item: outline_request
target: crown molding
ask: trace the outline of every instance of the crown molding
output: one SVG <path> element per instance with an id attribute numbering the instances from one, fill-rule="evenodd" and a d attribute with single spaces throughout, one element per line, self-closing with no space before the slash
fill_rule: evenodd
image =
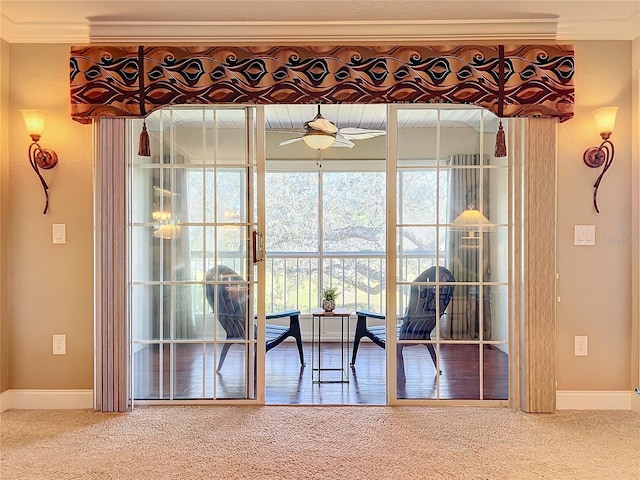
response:
<path id="1" fill-rule="evenodd" d="M 558 25 L 558 39 L 561 40 L 633 40 L 640 37 L 640 11 L 637 12 L 624 20 L 580 20 L 582 21 L 561 20 Z"/>
<path id="2" fill-rule="evenodd" d="M 486 40 L 526 38 L 533 39 L 554 39 L 556 34 L 556 23 L 545 20 L 512 20 L 461 21 L 415 21 L 373 22 L 367 21 L 299 22 L 173 22 L 169 25 L 161 22 L 97 22 L 91 25 L 91 40 L 98 43 L 107 42 L 209 42 L 219 45 L 279 44 L 331 42 L 353 43 L 392 42 L 420 42 L 450 40 Z"/>
<path id="3" fill-rule="evenodd" d="M 15 23 L 3 15 L 0 15 L 0 38 L 10 43 L 85 43 L 90 41 L 89 30 L 89 23 L 39 23 L 35 22 L 29 23 Z"/>
<path id="4" fill-rule="evenodd" d="M 406 43 L 433 42 L 447 40 L 484 41 L 527 39 L 538 40 L 555 40 L 557 33 L 557 21 L 547 19 L 505 19 L 441 21 L 392 21 L 386 22 L 362 21 L 308 22 L 167 22 L 102 21 L 83 24 L 14 24 L 9 19 L 2 17 L 1 37 L 10 43 L 176 43 L 199 43 L 204 42 L 220 45 L 290 44 L 339 42 L 344 43 Z"/>
<path id="5" fill-rule="evenodd" d="M 106 21 L 67 23 L 14 23 L 4 15 L 0 16 L 0 38 L 10 43 L 54 43 L 77 44 L 104 43 L 209 43 L 217 45 L 232 45 L 341 43 L 362 44 L 389 43 L 416 43 L 454 41 L 559 40 L 564 41 L 587 40 L 631 40 L 640 37 L 640 11 L 628 18 L 620 21 L 580 21 L 549 19 L 420 20 L 400 21 L 267 22 L 263 21 L 241 22 L 164 22 Z"/>

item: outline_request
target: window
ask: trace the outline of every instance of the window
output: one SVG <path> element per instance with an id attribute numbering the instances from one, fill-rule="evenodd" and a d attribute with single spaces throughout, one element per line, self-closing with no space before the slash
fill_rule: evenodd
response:
<path id="1" fill-rule="evenodd" d="M 353 311 L 359 309 L 374 309 L 381 312 L 385 303 L 385 171 L 331 171 L 331 162 L 325 162 L 320 169 L 312 163 L 312 171 L 294 172 L 270 171 L 266 176 L 267 274 L 267 311 L 275 311 L 296 308 L 305 313 L 320 306 L 320 292 L 327 287 L 334 287 L 340 292 L 337 304 Z M 351 163 L 350 168 L 358 168 Z"/>

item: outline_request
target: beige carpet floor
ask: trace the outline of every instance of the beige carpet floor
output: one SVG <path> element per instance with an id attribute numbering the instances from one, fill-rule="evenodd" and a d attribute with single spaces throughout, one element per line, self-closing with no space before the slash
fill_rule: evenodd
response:
<path id="1" fill-rule="evenodd" d="M 562 411 L 555 414 L 527 414 L 502 408 L 431 407 L 299 407 L 185 406 L 181 407 L 140 407 L 129 413 L 109 414 L 83 410 L 9 410 L 0 415 L 1 443 L 0 477 L 4 480 L 17 479 L 432 479 L 640 479 L 640 415 L 630 411 Z"/>

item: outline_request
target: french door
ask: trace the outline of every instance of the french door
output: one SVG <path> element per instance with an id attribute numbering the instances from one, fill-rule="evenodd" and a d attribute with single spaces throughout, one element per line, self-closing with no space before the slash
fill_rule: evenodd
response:
<path id="1" fill-rule="evenodd" d="M 466 404 L 475 402 L 507 404 L 508 397 L 509 331 L 510 173 L 508 157 L 495 157 L 494 148 L 499 119 L 488 111 L 474 107 L 393 105 L 389 108 L 387 175 L 387 304 L 386 329 L 395 335 L 387 335 L 387 366 L 388 402 L 392 404 L 445 402 Z"/>
<path id="2" fill-rule="evenodd" d="M 130 289 L 132 392 L 137 403 L 213 401 L 263 402 L 261 378 L 257 371 L 264 366 L 264 329 L 258 328 L 264 322 L 257 289 L 259 268 L 254 262 L 258 245 L 255 234 L 259 229 L 257 201 L 259 146 L 255 107 L 174 107 L 156 111 L 145 120 L 150 137 L 151 157 L 130 154 Z M 139 122 L 133 122 L 133 131 L 140 131 Z"/>
<path id="3" fill-rule="evenodd" d="M 130 301 L 132 393 L 136 403 L 190 402 L 194 401 L 264 403 L 265 307 L 267 281 L 263 262 L 253 263 L 260 243 L 252 233 L 265 231 L 265 123 L 263 107 L 170 107 L 153 113 L 146 120 L 151 140 L 151 158 L 130 154 Z M 512 182 L 508 158 L 495 156 L 493 150 L 499 118 L 477 107 L 388 105 L 387 110 L 387 151 L 380 170 L 386 172 L 386 245 L 380 253 L 386 273 L 379 289 L 387 332 L 402 332 L 396 326 L 406 321 L 412 293 L 434 291 L 437 299 L 450 292 L 446 302 L 435 306 L 434 325 L 423 336 L 387 335 L 386 355 L 387 404 L 450 402 L 476 402 L 506 404 L 508 399 L 510 220 L 512 216 L 509 195 Z M 364 292 L 341 295 L 346 307 L 371 309 L 369 281 Z M 330 162 L 349 163 L 341 156 L 318 166 L 320 192 L 323 178 L 331 175 Z M 420 277 L 431 266 L 452 276 Z M 316 297 L 307 304 L 286 305 L 301 310 L 303 322 Z M 374 161 L 365 157 L 350 161 L 371 171 Z M 297 160 L 283 157 L 285 180 Z M 220 308 L 229 304 L 235 313 L 233 323 Z M 282 282 L 300 284 L 298 270 Z M 319 244 L 329 233 L 330 221 L 319 232 Z M 336 231 L 351 232 L 356 226 L 336 224 Z M 356 258 L 361 241 L 347 255 Z M 133 135 L 140 131 L 141 124 L 133 121 Z M 279 275 L 293 270 L 281 267 Z M 298 237 L 285 235 L 288 242 Z"/>

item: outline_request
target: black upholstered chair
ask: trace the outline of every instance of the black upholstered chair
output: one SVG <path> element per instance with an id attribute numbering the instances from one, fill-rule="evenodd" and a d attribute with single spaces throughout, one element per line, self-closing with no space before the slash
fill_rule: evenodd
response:
<path id="1" fill-rule="evenodd" d="M 411 286 L 408 306 L 403 316 L 399 317 L 396 332 L 398 340 L 429 340 L 432 332 L 436 325 L 436 317 L 438 313 L 441 317 L 447 308 L 453 295 L 455 279 L 449 270 L 443 267 L 433 266 L 424 271 L 416 278 Z M 380 319 L 385 319 L 385 315 L 366 311 L 356 311 L 357 319 L 351 365 L 355 365 L 358 348 L 361 339 L 367 337 L 380 347 L 385 348 L 386 340 L 386 329 L 385 325 L 368 327 L 367 318 Z M 414 345 L 397 343 L 398 365 L 398 379 L 405 380 L 404 369 L 403 349 Z M 437 358 L 433 344 L 424 344 L 429 352 L 434 364 L 437 369 Z M 439 308 L 436 310 L 436 275 L 439 275 Z M 433 283 L 430 285 L 419 285 L 424 283 Z"/>
<path id="2" fill-rule="evenodd" d="M 205 290 L 207 300 L 221 326 L 225 330 L 227 340 L 237 339 L 246 340 L 246 299 L 241 287 L 243 280 L 235 271 L 225 265 L 219 265 L 210 269 L 205 276 L 208 282 L 216 280 L 218 284 L 207 283 Z M 299 317 L 300 313 L 298 310 L 289 310 L 265 315 L 267 320 L 289 317 L 289 326 L 283 326 L 266 324 L 266 352 L 270 351 L 289 337 L 295 338 L 299 352 L 300 364 L 305 366 Z M 224 343 L 222 349 L 217 370 L 220 371 L 232 343 Z M 217 298 L 214 292 L 217 288 Z"/>

